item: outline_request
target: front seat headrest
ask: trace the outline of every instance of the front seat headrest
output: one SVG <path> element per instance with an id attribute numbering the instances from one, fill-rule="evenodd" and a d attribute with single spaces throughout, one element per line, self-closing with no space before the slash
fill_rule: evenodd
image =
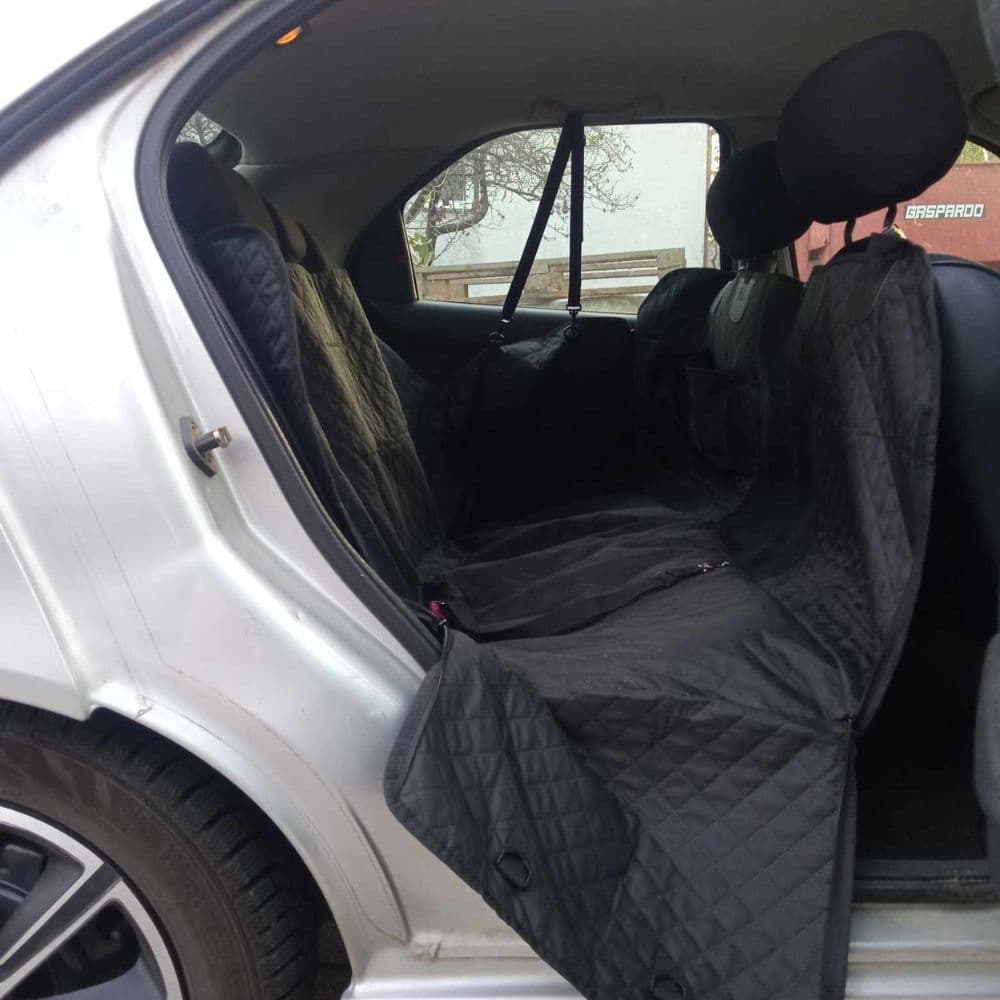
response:
<path id="1" fill-rule="evenodd" d="M 708 190 L 706 204 L 707 221 L 720 247 L 728 255 L 741 261 L 765 255 L 788 245 L 805 232 L 811 221 L 807 214 L 792 198 L 778 169 L 775 142 L 765 142 L 737 153 L 723 163 Z"/>
<path id="2" fill-rule="evenodd" d="M 777 161 L 791 194 L 815 220 L 825 223 L 852 219 L 915 197 L 950 170 L 968 135 L 963 98 L 943 50 L 933 39 L 915 31 L 896 31 L 871 38 L 848 48 L 821 65 L 804 80 L 787 103 L 780 118 L 777 141 Z"/>
<path id="3" fill-rule="evenodd" d="M 171 207 L 180 226 L 189 237 L 196 238 L 214 229 L 240 223 L 254 225 L 275 236 L 274 222 L 263 200 L 243 177 L 225 164 L 218 161 L 202 147 L 190 142 L 181 142 L 172 150 L 167 169 L 167 189 Z"/>

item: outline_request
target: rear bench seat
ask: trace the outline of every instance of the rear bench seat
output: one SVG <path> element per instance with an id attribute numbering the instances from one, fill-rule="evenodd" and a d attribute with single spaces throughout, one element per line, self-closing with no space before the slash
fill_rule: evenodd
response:
<path id="1" fill-rule="evenodd" d="M 589 1000 L 724 1000 L 836 1000 L 845 990 L 854 832 L 853 756 L 856 736 L 870 720 L 891 674 L 911 616 L 927 533 L 938 409 L 938 340 L 931 269 L 921 249 L 890 230 L 850 246 L 811 274 L 793 330 L 779 337 L 776 369 L 760 361 L 774 341 L 719 338 L 712 353 L 734 410 L 768 413 L 777 385 L 756 380 L 790 377 L 805 407 L 802 438 L 755 429 L 748 454 L 767 457 L 746 500 L 712 535 L 732 565 L 682 579 L 563 635 L 518 636 L 486 643 L 452 632 L 414 701 L 385 770 L 385 799 L 400 822 L 482 896 L 541 956 Z M 962 96 L 941 49 L 927 37 L 899 31 L 863 42 L 816 69 L 793 95 L 780 120 L 777 149 L 782 174 L 808 211 L 826 223 L 847 219 L 911 198 L 949 169 L 967 134 Z M 758 279 L 735 284 L 719 320 L 741 315 Z M 802 455 L 807 489 L 790 491 L 784 447 Z M 722 460 L 745 457 L 724 433 Z M 606 572 L 592 577 L 599 588 L 614 582 Z"/>
<path id="2" fill-rule="evenodd" d="M 544 958 L 592 1000 L 647 996 L 842 997 L 850 894 L 853 745 L 881 698 L 909 623 L 924 553 L 937 431 L 938 344 L 931 272 L 924 251 L 889 231 L 850 246 L 812 274 L 801 304 L 796 283 L 747 264 L 712 304 L 703 366 L 687 365 L 693 439 L 720 483 L 740 483 L 725 517 L 705 521 L 702 505 L 681 511 L 651 498 L 504 528 L 460 545 L 446 538 L 382 353 L 347 278 L 233 174 L 199 150 L 178 148 L 169 180 L 177 216 L 261 369 L 297 444 L 363 555 L 407 598 L 422 603 L 435 582 L 458 615 L 385 769 L 385 791 L 394 815 L 483 896 Z M 782 113 L 776 158 L 811 214 L 830 223 L 913 197 L 954 162 L 966 130 L 960 93 L 940 49 L 914 33 L 894 33 L 857 45 L 811 74 Z M 768 235 L 773 213 L 739 215 L 759 197 L 776 157 L 766 149 L 730 161 L 715 186 L 717 236 L 751 261 L 787 241 L 800 222 Z M 869 114 L 859 117 L 842 94 L 863 91 Z"/>
<path id="3" fill-rule="evenodd" d="M 809 644 L 764 590 L 809 618 L 818 601 L 837 601 L 842 624 L 854 616 L 851 574 L 827 561 L 812 575 L 845 590 L 813 597 L 800 582 L 811 527 L 835 506 L 845 523 L 854 500 L 843 495 L 846 470 L 832 469 L 833 445 L 816 450 L 819 428 L 834 443 L 840 431 L 817 423 L 817 401 L 836 389 L 816 374 L 817 359 L 802 349 L 810 318 L 792 326 L 802 289 L 796 282 L 766 270 L 767 256 L 801 232 L 807 220 L 790 202 L 776 168 L 774 145 L 760 146 L 730 160 L 720 171 L 709 198 L 709 218 L 722 247 L 745 263 L 714 301 L 706 329 L 707 366 L 687 365 L 693 438 L 726 494 L 678 508 L 651 496 L 544 516 L 457 541 L 446 538 L 383 354 L 346 273 L 331 266 L 315 243 L 252 190 L 245 180 L 196 147 L 179 145 L 171 161 L 169 185 L 177 217 L 230 309 L 294 430 L 292 435 L 361 553 L 401 596 L 425 607 L 430 598 L 447 602 L 459 629 L 481 639 L 539 641 L 550 656 L 549 638 L 587 626 L 598 636 L 653 607 L 656 614 L 632 623 L 657 640 L 652 663 L 674 641 L 656 623 L 671 620 L 660 592 L 671 590 L 669 607 L 686 606 L 692 595 L 719 587 L 719 576 L 778 633 L 796 632 L 795 648 Z M 824 468 L 827 481 L 820 512 L 799 487 Z M 728 627 L 702 639 L 707 650 L 731 634 L 735 650 L 747 643 Z M 815 426 L 809 436 L 796 408 L 808 405 Z M 835 628 L 822 639 L 836 649 L 843 638 Z M 265 279 L 270 283 L 264 309 L 256 308 Z M 832 396 L 828 405 L 838 421 L 843 403 Z M 626 605 L 613 622 L 590 623 Z M 870 561 L 863 568 L 872 580 L 883 570 Z M 713 580 L 688 580 L 714 568 Z M 669 313 L 657 311 L 658 322 L 669 328 Z M 862 438 L 874 449 L 877 431 Z M 593 646 L 599 667 L 602 642 Z"/>
<path id="4" fill-rule="evenodd" d="M 177 217 L 230 308 L 266 380 L 275 390 L 310 469 L 328 486 L 325 492 L 352 528 L 352 541 L 401 596 L 424 605 L 432 598 L 447 605 L 459 628 L 485 638 L 559 634 L 728 559 L 727 550 L 709 523 L 739 505 L 746 476 L 755 471 L 767 448 L 762 444 L 771 387 L 760 376 L 764 329 L 780 355 L 794 316 L 787 304 L 801 290 L 797 282 L 758 269 L 774 250 L 796 236 L 807 224 L 780 189 L 772 145 L 736 158 L 718 174 L 709 215 L 726 250 L 746 259 L 740 273 L 719 295 L 701 347 L 712 368 L 690 368 L 691 385 L 704 396 L 706 379 L 718 379 L 718 386 L 697 402 L 700 415 L 716 407 L 724 416 L 695 420 L 691 426 L 711 462 L 694 478 L 687 474 L 696 465 L 673 455 L 674 481 L 686 484 L 665 503 L 651 494 L 613 498 L 552 511 L 457 540 L 447 540 L 381 346 L 372 331 L 346 272 L 331 265 L 314 239 L 253 192 L 245 180 L 195 145 L 179 144 L 170 164 L 169 186 Z M 262 317 L 248 315 L 235 252 L 256 260 L 255 273 L 262 273 L 261 255 L 275 257 L 274 239 L 285 261 L 294 321 L 283 330 L 271 311 Z M 640 326 L 648 332 L 655 314 L 659 343 L 670 345 L 670 310 L 646 304 Z M 721 460 L 719 435 L 732 432 L 740 439 L 726 445 L 728 463 Z M 756 188 L 766 197 L 749 216 L 745 207 Z M 662 467 L 654 492 L 669 479 Z"/>

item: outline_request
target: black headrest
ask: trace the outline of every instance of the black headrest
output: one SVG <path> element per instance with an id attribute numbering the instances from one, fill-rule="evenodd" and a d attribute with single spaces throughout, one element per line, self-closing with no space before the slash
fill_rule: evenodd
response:
<path id="1" fill-rule="evenodd" d="M 808 228 L 810 220 L 807 214 L 790 196 L 778 168 L 774 142 L 766 142 L 741 151 L 723 163 L 708 190 L 706 206 L 707 220 L 719 245 L 726 254 L 740 260 L 762 256 L 790 244 Z"/>
<path id="2" fill-rule="evenodd" d="M 961 151 L 968 131 L 963 99 L 944 52 L 934 40 L 916 31 L 898 31 L 870 38 L 839 53 L 808 75 L 788 102 L 780 118 L 777 142 L 777 161 L 791 194 L 815 220 L 826 223 L 854 218 L 917 196 L 947 172 Z"/>
<path id="3" fill-rule="evenodd" d="M 732 273 L 712 268 L 679 268 L 664 275 L 639 306 L 635 327 L 637 335 L 647 340 L 661 342 L 665 350 L 679 355 L 695 353 L 705 347 L 705 319 L 713 301 L 721 290 L 733 277 Z"/>
<path id="4" fill-rule="evenodd" d="M 223 226 L 242 223 L 256 226 L 275 236 L 275 227 L 271 216 L 263 200 L 243 177 L 223 163 L 216 160 L 203 148 L 194 143 L 177 143 L 172 151 L 167 170 L 167 189 L 173 212 L 182 229 L 191 237 L 197 237 Z"/>

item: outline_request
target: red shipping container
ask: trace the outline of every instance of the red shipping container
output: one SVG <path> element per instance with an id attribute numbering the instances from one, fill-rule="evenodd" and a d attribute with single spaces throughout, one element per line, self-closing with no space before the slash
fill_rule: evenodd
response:
<path id="1" fill-rule="evenodd" d="M 975 260 L 1000 271 L 1000 160 L 992 159 L 984 162 L 960 162 L 941 180 L 930 187 L 920 196 L 898 206 L 896 222 L 908 238 L 928 250 L 951 254 Z M 806 278 L 812 267 L 830 260 L 844 245 L 844 223 L 828 224 L 815 223 L 796 243 L 796 254 L 800 277 Z M 857 219 L 853 238 L 859 239 L 881 230 L 885 212 L 878 212 Z"/>

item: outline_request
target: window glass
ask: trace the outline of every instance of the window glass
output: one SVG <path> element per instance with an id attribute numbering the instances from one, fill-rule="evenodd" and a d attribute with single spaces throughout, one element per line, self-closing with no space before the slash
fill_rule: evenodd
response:
<path id="1" fill-rule="evenodd" d="M 661 275 L 676 267 L 718 266 L 718 253 L 705 222 L 705 193 L 719 162 L 718 135 L 705 124 L 671 123 L 586 128 L 583 305 L 588 310 L 632 313 Z M 482 145 L 446 169 L 404 205 L 404 221 L 420 298 L 490 304 L 503 301 L 537 207 L 559 135 L 555 128 L 512 133 Z M 568 170 L 521 302 L 534 307 L 564 308 L 567 296 L 569 183 Z"/>
<path id="2" fill-rule="evenodd" d="M 222 131 L 222 127 L 200 112 L 195 112 L 189 120 L 181 128 L 176 141 L 194 142 L 202 146 L 206 146 L 216 139 Z"/>
<path id="3" fill-rule="evenodd" d="M 957 162 L 947 175 L 917 197 L 898 206 L 896 224 L 908 238 L 929 251 L 947 253 L 974 260 L 1000 271 L 1000 159 L 995 154 L 972 142 L 967 142 Z M 824 224 L 814 223 L 796 243 L 796 257 L 800 277 L 805 279 L 813 268 L 830 260 L 844 245 L 844 223 Z M 853 238 L 858 239 L 882 229 L 885 213 L 877 212 L 857 220 Z"/>
<path id="4" fill-rule="evenodd" d="M 593 311 L 633 313 L 663 273 L 680 267 L 719 267 L 718 249 L 706 223 L 705 195 L 719 165 L 718 133 L 703 123 L 661 123 L 609 127 L 604 131 L 611 156 L 594 156 L 589 141 L 585 163 L 588 197 L 584 218 L 583 307 Z"/>

